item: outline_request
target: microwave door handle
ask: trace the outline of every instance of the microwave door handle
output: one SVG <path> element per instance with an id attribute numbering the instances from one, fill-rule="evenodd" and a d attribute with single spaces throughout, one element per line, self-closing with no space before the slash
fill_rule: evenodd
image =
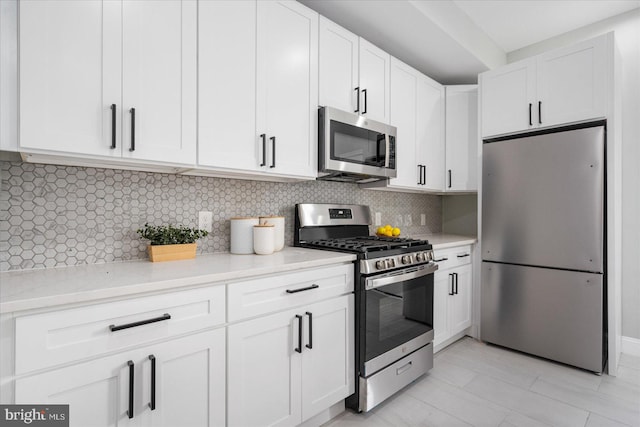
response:
<path id="1" fill-rule="evenodd" d="M 385 169 L 389 169 L 390 159 L 389 160 L 390 153 L 390 138 L 388 134 L 385 134 L 385 161 L 384 165 Z"/>

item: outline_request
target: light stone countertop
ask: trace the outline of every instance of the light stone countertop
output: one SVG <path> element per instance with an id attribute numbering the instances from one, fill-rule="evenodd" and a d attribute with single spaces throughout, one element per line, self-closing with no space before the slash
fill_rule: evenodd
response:
<path id="1" fill-rule="evenodd" d="M 429 241 L 433 246 L 435 250 L 465 245 L 473 244 L 477 243 L 477 237 L 473 236 L 457 235 L 453 234 L 439 233 L 433 234 L 425 234 L 413 235 L 410 237 L 421 239 L 425 239 Z"/>
<path id="2" fill-rule="evenodd" d="M 336 252 L 290 247 L 286 247 L 282 251 L 269 255 L 236 255 L 225 253 L 201 255 L 192 260 L 171 261 L 154 263 L 144 260 L 9 272 L 0 272 L 0 313 L 5 313 L 77 303 L 88 303 L 107 298 L 114 298 L 138 294 L 211 283 L 224 283 L 246 278 L 355 261 L 355 255 Z"/>

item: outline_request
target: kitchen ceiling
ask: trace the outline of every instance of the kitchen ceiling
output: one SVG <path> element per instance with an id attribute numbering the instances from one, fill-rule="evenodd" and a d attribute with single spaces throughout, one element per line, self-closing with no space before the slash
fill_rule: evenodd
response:
<path id="1" fill-rule="evenodd" d="M 433 1 L 423 0 L 297 0 L 319 13 L 373 43 L 403 61 L 443 84 L 477 83 L 477 74 L 506 63 L 506 53 L 640 7 L 640 0 L 520 0 L 516 1 L 472 0 Z"/>

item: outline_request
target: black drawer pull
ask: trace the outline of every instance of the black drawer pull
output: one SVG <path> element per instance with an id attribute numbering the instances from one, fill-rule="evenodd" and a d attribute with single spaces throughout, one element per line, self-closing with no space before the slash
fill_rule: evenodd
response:
<path id="1" fill-rule="evenodd" d="M 264 133 L 260 135 L 260 137 L 262 141 L 262 163 L 260 164 L 261 168 L 262 166 L 266 166 L 266 133 L 265 135 Z"/>
<path id="2" fill-rule="evenodd" d="M 152 411 L 156 409 L 156 359 L 154 355 L 149 355 L 148 357 L 151 362 L 151 397 L 150 401 L 149 406 Z"/>
<path id="3" fill-rule="evenodd" d="M 453 274 L 455 281 L 455 290 L 454 292 L 457 296 L 458 292 L 458 273 L 453 273 Z"/>
<path id="4" fill-rule="evenodd" d="M 127 364 L 129 368 L 129 388 L 128 405 L 128 409 L 127 414 L 129 419 L 132 419 L 134 415 L 134 364 L 132 360 L 128 360 Z"/>
<path id="5" fill-rule="evenodd" d="M 303 352 L 302 351 L 302 317 L 303 316 L 299 315 L 294 316 L 298 319 L 298 345 L 294 350 L 299 353 Z"/>
<path id="6" fill-rule="evenodd" d="M 315 284 L 311 285 L 311 286 L 303 288 L 291 290 L 292 289 L 287 289 L 286 292 L 290 294 L 295 293 L 301 292 L 314 289 L 319 288 L 319 285 Z"/>
<path id="7" fill-rule="evenodd" d="M 458 255 L 457 254 L 457 258 L 463 258 L 468 257 L 471 255 L 467 253 L 468 254 Z"/>
<path id="8" fill-rule="evenodd" d="M 455 294 L 454 287 L 454 273 L 449 273 L 450 283 L 450 289 L 448 293 L 451 296 Z"/>
<path id="9" fill-rule="evenodd" d="M 130 110 L 131 118 L 131 143 L 129 151 L 131 152 L 135 151 L 135 108 L 131 108 Z"/>
<path id="10" fill-rule="evenodd" d="M 162 321 L 171 319 L 171 314 L 166 313 L 159 317 L 154 318 L 126 324 L 120 325 L 110 325 L 109 328 L 112 332 L 139 326 L 148 324 Z"/>
<path id="11" fill-rule="evenodd" d="M 445 257 L 442 258 L 433 260 L 435 261 L 433 262 L 439 262 L 446 261 L 449 259 Z"/>

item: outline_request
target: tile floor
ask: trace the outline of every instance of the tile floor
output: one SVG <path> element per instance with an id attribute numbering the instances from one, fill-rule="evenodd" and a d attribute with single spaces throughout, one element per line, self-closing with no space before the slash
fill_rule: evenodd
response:
<path id="1" fill-rule="evenodd" d="M 520 426 L 524 427 L 545 426 L 613 427 L 640 426 L 640 358 L 622 354 L 618 377 L 602 376 L 480 342 L 467 337 L 457 342 L 435 355 L 433 370 L 367 414 L 358 414 L 348 411 L 327 423 L 324 427 L 341 427 L 364 426 L 368 427 L 435 426 L 498 426 L 503 427 Z"/>

